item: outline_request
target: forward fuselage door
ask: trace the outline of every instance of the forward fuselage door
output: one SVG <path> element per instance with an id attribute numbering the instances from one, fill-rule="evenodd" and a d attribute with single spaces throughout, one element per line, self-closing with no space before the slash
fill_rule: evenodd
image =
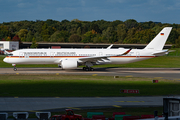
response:
<path id="1" fill-rule="evenodd" d="M 23 58 L 24 54 L 25 53 L 21 52 L 19 54 L 19 58 Z"/>
<path id="2" fill-rule="evenodd" d="M 29 54 L 28 53 L 24 53 L 24 57 L 27 58 L 29 58 Z"/>

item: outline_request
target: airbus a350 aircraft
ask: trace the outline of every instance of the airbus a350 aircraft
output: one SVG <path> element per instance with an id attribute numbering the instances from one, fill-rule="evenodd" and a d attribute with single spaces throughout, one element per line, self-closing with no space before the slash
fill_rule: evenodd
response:
<path id="1" fill-rule="evenodd" d="M 92 66 L 98 64 L 122 64 L 140 61 L 155 57 L 164 55 L 168 53 L 168 50 L 163 50 L 163 48 L 168 37 L 172 29 L 172 27 L 165 27 L 144 49 L 127 49 L 121 48 L 115 49 L 111 49 L 112 45 L 105 49 L 23 49 L 14 51 L 10 53 L 5 52 L 9 54 L 3 61 L 7 63 L 13 64 L 15 72 L 17 70 L 16 65 L 17 64 L 57 64 L 63 69 L 76 69 L 79 65 L 83 65 L 87 66 L 82 68 L 85 70 L 93 70 Z"/>

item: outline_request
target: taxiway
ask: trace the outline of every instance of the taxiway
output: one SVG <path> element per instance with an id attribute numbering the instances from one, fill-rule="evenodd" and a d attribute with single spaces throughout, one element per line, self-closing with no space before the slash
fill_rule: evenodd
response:
<path id="1" fill-rule="evenodd" d="M 94 108 L 107 106 L 110 107 L 116 107 L 137 106 L 162 106 L 163 102 L 163 98 L 169 96 L 155 96 L 157 97 L 151 96 L 153 97 L 71 97 L 65 98 L 67 97 L 56 98 L 50 97 L 52 98 L 44 97 L 40 98 L 28 97 L 24 98 L 14 97 L 0 97 L 0 107 L 1 105 L 0 111 L 4 111 L 2 112 L 9 111 L 25 111 L 29 112 L 36 111 L 57 111 L 60 109 L 68 108 L 75 109 L 80 109 L 86 107 L 94 107 Z M 96 68 L 95 71 L 84 71 L 80 68 L 76 70 L 63 70 L 59 68 L 18 68 L 18 71 L 13 71 L 13 68 L 0 68 L 0 74 L 54 74 L 70 74 L 87 75 L 116 76 L 137 77 L 149 77 L 153 79 L 156 78 L 156 79 L 160 78 L 174 80 L 180 80 L 180 68 Z"/>
<path id="2" fill-rule="evenodd" d="M 138 77 L 142 77 L 159 78 L 175 80 L 180 80 L 180 68 L 95 68 L 95 71 L 83 71 L 82 68 L 80 68 L 73 70 L 63 70 L 60 68 L 16 68 L 19 70 L 15 71 L 14 72 L 13 68 L 0 68 L 0 74 L 70 74 L 87 75 L 92 75 L 109 76 L 123 76 Z"/>

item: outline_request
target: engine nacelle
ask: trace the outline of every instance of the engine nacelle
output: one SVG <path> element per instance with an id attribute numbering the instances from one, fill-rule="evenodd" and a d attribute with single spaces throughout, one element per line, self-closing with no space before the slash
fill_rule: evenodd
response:
<path id="1" fill-rule="evenodd" d="M 62 68 L 65 69 L 76 69 L 78 67 L 78 63 L 77 60 L 62 60 L 61 65 Z"/>

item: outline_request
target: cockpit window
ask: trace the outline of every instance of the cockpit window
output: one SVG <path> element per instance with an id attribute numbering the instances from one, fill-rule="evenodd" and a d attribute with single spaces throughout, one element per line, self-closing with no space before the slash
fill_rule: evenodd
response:
<path id="1" fill-rule="evenodd" d="M 13 54 L 8 54 L 8 56 L 13 56 Z"/>

